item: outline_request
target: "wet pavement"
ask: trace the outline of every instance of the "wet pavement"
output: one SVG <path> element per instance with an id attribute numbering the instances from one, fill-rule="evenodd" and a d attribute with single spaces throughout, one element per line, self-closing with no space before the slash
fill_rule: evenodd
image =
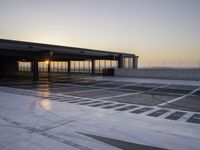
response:
<path id="1" fill-rule="evenodd" d="M 98 80 L 85 78 L 74 78 L 70 77 L 57 81 L 52 82 L 44 81 L 37 82 L 8 80 L 0 81 L 0 91 L 1 95 L 0 102 L 0 127 L 1 137 L 0 147 L 6 150 L 13 149 L 16 145 L 18 149 L 28 149 L 30 144 L 31 149 L 39 149 L 44 146 L 47 149 L 82 149 L 80 150 L 99 149 L 130 149 L 133 147 L 147 149 L 198 149 L 198 142 L 200 137 L 198 132 L 200 128 L 200 103 L 199 88 L 196 84 L 192 85 L 178 85 L 171 83 L 159 82 L 161 83 L 148 83 L 133 81 L 129 82 L 117 81 Z M 17 135 L 22 132 L 20 137 L 22 144 L 17 143 Z M 34 146 L 35 141 L 40 145 Z M 24 140 L 29 136 L 31 140 Z M 14 136 L 10 139 L 6 139 L 10 136 Z M 39 139 L 44 141 L 40 143 Z M 167 129 L 171 126 L 170 131 Z M 135 136 L 134 140 L 131 136 Z M 176 131 L 175 136 L 173 131 Z M 34 133 L 34 135 L 29 134 Z"/>

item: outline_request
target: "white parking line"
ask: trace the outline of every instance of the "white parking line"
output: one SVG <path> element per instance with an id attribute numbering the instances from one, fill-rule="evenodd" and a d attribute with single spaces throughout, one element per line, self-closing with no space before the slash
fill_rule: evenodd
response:
<path id="1" fill-rule="evenodd" d="M 132 84 L 127 84 L 120 86 L 118 86 L 111 89 L 116 89 L 128 86 L 132 86 L 137 85 L 142 83 L 130 83 Z"/>
<path id="2" fill-rule="evenodd" d="M 163 119 L 176 112 L 176 110 L 169 110 L 169 111 L 158 117 L 159 118 L 163 118 Z M 167 110 L 168 110 L 168 109 L 167 108 Z"/>
<path id="3" fill-rule="evenodd" d="M 100 89 L 95 89 L 83 90 L 79 91 L 81 90 L 77 91 L 65 92 L 65 94 L 78 93 L 82 93 L 89 92 L 98 91 L 105 90 L 105 88 L 98 88 Z M 110 89 L 110 88 L 109 87 L 109 89 Z"/>
<path id="4" fill-rule="evenodd" d="M 200 87 L 198 87 L 198 88 L 185 95 L 182 96 L 168 101 L 160 104 L 157 106 L 163 106 L 174 102 L 182 99 L 187 97 L 188 96 L 189 96 L 193 94 L 199 90 L 200 90 Z"/>
<path id="5" fill-rule="evenodd" d="M 146 106 L 140 106 L 136 104 L 132 104 L 138 106 L 138 107 L 133 108 L 129 110 L 127 110 L 127 112 L 131 112 L 145 107 Z"/>
<path id="6" fill-rule="evenodd" d="M 91 92 L 95 91 L 108 90 L 117 89 L 122 87 L 134 85 L 139 84 L 141 83 L 133 83 L 135 84 L 131 83 L 133 84 L 128 84 L 120 86 L 114 87 L 100 87 L 96 86 L 97 84 L 90 86 L 80 86 L 83 87 L 89 87 L 93 88 L 91 87 L 95 88 L 94 87 L 98 89 L 91 89 L 87 90 L 77 91 L 65 92 L 66 94 L 70 93 L 68 94 L 73 93 L 80 93 Z M 102 82 L 101 84 L 103 84 Z"/>
<path id="7" fill-rule="evenodd" d="M 133 93 L 132 92 L 130 93 L 119 95 L 114 96 L 106 97 L 99 98 L 99 99 L 104 100 L 112 98 L 122 97 L 127 96 L 133 95 L 140 94 L 150 91 L 161 88 L 168 86 L 170 85 L 168 83 L 167 85 L 163 85 L 149 90 L 145 91 L 141 91 Z M 141 83 L 136 83 L 132 85 L 140 84 Z M 114 89 L 116 88 L 111 88 Z"/>
<path id="8" fill-rule="evenodd" d="M 107 97 L 98 98 L 101 100 L 104 100 L 112 98 L 122 97 L 132 95 L 143 93 L 141 91 L 139 92 L 133 93 L 129 93 L 118 95 Z"/>
<path id="9" fill-rule="evenodd" d="M 154 112 L 160 110 L 160 108 L 158 107 L 145 106 L 145 107 L 149 107 L 154 109 L 146 111 L 140 114 L 145 115 L 146 115 Z M 143 108 L 144 108 L 144 107 L 143 106 Z"/>
<path id="10" fill-rule="evenodd" d="M 170 86 L 170 84 L 165 84 L 167 85 L 162 85 L 149 90 L 147 91 L 151 91 L 155 90 L 166 87 Z"/>
<path id="11" fill-rule="evenodd" d="M 178 119 L 178 121 L 186 122 L 187 120 L 191 118 L 194 114 L 193 112 L 187 112 L 187 113 Z"/>
<path id="12" fill-rule="evenodd" d="M 91 85 L 91 86 L 95 86 L 99 85 L 112 83 L 116 83 L 116 81 L 111 81 L 109 82 L 104 82 Z"/>
<path id="13" fill-rule="evenodd" d="M 125 107 L 130 105 L 134 105 L 138 106 L 138 107 L 123 111 L 125 113 L 130 113 L 132 111 L 142 108 L 146 107 L 150 107 L 154 109 L 144 112 L 143 112 L 138 115 L 142 115 L 145 116 L 151 113 L 161 109 L 160 107 L 156 106 L 150 106 L 134 104 L 129 104 L 121 102 L 118 102 L 112 101 L 112 104 L 105 105 L 108 106 L 116 104 L 125 104 L 125 105 L 114 108 L 109 109 L 112 110 L 113 110 Z M 78 105 L 80 103 L 82 103 L 87 102 L 83 100 L 91 101 L 90 102 L 99 100 L 100 101 L 94 104 L 99 104 L 104 103 L 109 101 L 98 99 L 87 98 L 67 95 L 57 94 L 50 94 L 55 97 L 56 96 L 64 96 L 68 99 L 70 98 L 74 98 L 77 100 L 72 100 L 68 102 L 76 102 L 78 102 L 74 104 Z M 10 93 L 12 93 L 14 89 L 15 90 L 17 94 L 19 94 L 18 93 L 27 95 L 27 93 L 30 93 L 41 94 L 45 92 L 40 92 L 31 90 L 17 89 L 13 88 L 3 87 L 0 86 L 0 89 L 4 91 L 6 90 L 7 91 Z M 175 121 L 177 121 L 185 122 L 189 119 L 195 114 L 197 113 L 195 112 L 181 110 L 182 112 L 186 112 L 187 113 Z M 167 112 L 155 118 L 165 119 L 168 116 L 172 114 L 178 110 L 174 109 L 166 109 L 170 111 L 168 112 Z M 190 94 L 194 93 L 197 89 L 193 91 Z M 90 104 L 86 105 L 84 105 L 90 107 Z M 99 106 L 100 109 L 103 106 Z M 73 104 L 75 103 L 72 103 Z"/>

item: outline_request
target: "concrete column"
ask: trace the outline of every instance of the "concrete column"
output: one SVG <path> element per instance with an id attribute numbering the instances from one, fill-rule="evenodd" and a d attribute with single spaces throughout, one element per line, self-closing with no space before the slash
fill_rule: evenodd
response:
<path id="1" fill-rule="evenodd" d="M 51 78 L 51 60 L 49 58 L 48 67 L 48 79 L 50 82 Z"/>
<path id="2" fill-rule="evenodd" d="M 68 73 L 71 73 L 71 62 L 72 61 L 68 60 Z"/>
<path id="3" fill-rule="evenodd" d="M 51 62 L 49 59 L 48 66 L 48 73 L 50 73 L 50 72 L 51 64 L 50 66 Z"/>
<path id="4" fill-rule="evenodd" d="M 1 59 L 2 59 L 0 62 L 0 78 L 3 78 L 5 69 L 4 61 L 2 57 Z"/>
<path id="5" fill-rule="evenodd" d="M 133 68 L 136 69 L 138 68 L 138 56 L 134 57 L 133 58 Z"/>
<path id="6" fill-rule="evenodd" d="M 33 81 L 38 81 L 39 77 L 38 76 L 38 60 L 36 59 L 34 59 L 32 63 L 33 65 Z"/>
<path id="7" fill-rule="evenodd" d="M 124 64 L 123 57 L 122 55 L 119 55 L 118 60 L 118 68 L 123 68 Z"/>
<path id="8" fill-rule="evenodd" d="M 95 61 L 96 60 L 92 59 L 92 74 L 95 74 Z"/>

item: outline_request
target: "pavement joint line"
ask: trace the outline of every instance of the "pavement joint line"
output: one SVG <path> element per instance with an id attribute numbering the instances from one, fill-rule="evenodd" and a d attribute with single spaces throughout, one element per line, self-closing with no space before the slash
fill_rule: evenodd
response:
<path id="1" fill-rule="evenodd" d="M 173 95 L 182 96 L 186 94 L 176 93 L 165 92 L 153 91 L 152 92 L 160 94 L 164 94 Z M 147 93 L 149 92 L 148 90 Z M 151 92 L 151 91 L 150 90 L 150 92 Z"/>
<path id="2" fill-rule="evenodd" d="M 101 90 L 106 89 L 113 89 L 111 88 L 101 87 L 88 85 L 83 85 L 69 84 L 61 84 L 64 85 L 70 85 L 76 87 L 81 87 L 94 88 L 94 87 L 99 89 L 103 89 Z M 58 84 L 60 84 L 59 82 Z M 75 90 L 74 92 L 76 92 Z M 56 82 L 56 84 L 57 84 L 57 83 Z"/>
<path id="3" fill-rule="evenodd" d="M 115 83 L 117 81 L 108 81 L 110 82 L 106 82 L 94 84 L 91 86 L 97 86 L 98 85 L 111 83 Z"/>
<path id="4" fill-rule="evenodd" d="M 133 84 L 127 84 L 122 86 L 118 86 L 113 88 L 107 87 L 102 87 L 94 86 L 90 86 L 92 87 L 99 88 L 97 89 L 92 89 L 88 90 L 78 91 L 66 92 L 67 94 L 70 93 L 68 94 L 73 93 L 81 93 L 95 91 L 108 90 L 117 89 L 121 89 L 119 88 L 124 87 L 132 85 L 140 84 L 141 83 L 137 83 Z M 112 81 L 111 83 L 113 83 Z M 103 84 L 102 82 L 101 84 Z M 104 84 L 106 84 L 105 82 Z M 99 85 L 98 83 L 97 85 Z"/>
<path id="5" fill-rule="evenodd" d="M 108 97 L 104 97 L 98 99 L 103 100 L 114 98 L 122 97 L 132 95 L 141 94 L 143 92 L 139 91 L 141 92 L 129 93 L 118 95 Z"/>
<path id="6" fill-rule="evenodd" d="M 47 132 L 41 131 L 34 127 L 26 126 L 25 126 L 19 122 L 12 120 L 8 118 L 4 117 L 0 115 L 0 119 L 12 124 L 13 125 L 14 125 L 29 132 L 29 133 L 33 133 L 44 136 L 45 137 L 49 138 L 55 141 L 68 145 L 80 150 L 92 150 L 92 149 L 87 147 L 74 142 L 73 141 L 64 139 L 57 136 L 53 134 L 51 134 Z"/>
<path id="7" fill-rule="evenodd" d="M 168 85 L 163 85 L 149 90 L 145 91 L 141 91 L 133 93 L 130 93 L 119 95 L 107 97 L 103 97 L 99 99 L 104 100 L 114 98 L 127 96 L 132 95 L 138 94 L 142 94 L 153 90 L 165 87 L 169 86 L 171 84 L 166 84 Z M 139 84 L 140 84 L 140 83 L 139 82 Z M 136 85 L 136 84 L 135 83 L 135 85 Z M 114 88 L 113 87 L 113 89 L 114 89 Z"/>
<path id="8" fill-rule="evenodd" d="M 156 90 L 158 89 L 167 87 L 171 85 L 172 84 L 165 84 L 167 85 L 162 85 L 149 90 L 147 91 L 151 91 Z"/>
<path id="9" fill-rule="evenodd" d="M 168 101 L 160 104 L 157 106 L 163 106 L 177 101 L 185 98 L 193 94 L 199 90 L 200 90 L 200 87 L 199 87 L 195 89 L 189 93 L 182 96 Z"/>
<path id="10" fill-rule="evenodd" d="M 137 85 L 142 83 L 130 83 L 132 84 L 127 84 L 120 86 L 118 86 L 111 89 L 117 89 L 128 86 L 132 86 Z"/>
<path id="11" fill-rule="evenodd" d="M 88 87 L 90 86 L 81 85 L 68 83 L 53 83 L 57 85 L 61 85 L 65 86 L 65 85 L 77 87 Z"/>
<path id="12" fill-rule="evenodd" d="M 105 90 L 107 89 L 100 88 L 98 89 L 93 89 L 87 90 L 77 91 L 65 92 L 66 94 L 70 94 L 73 93 L 71 94 L 76 93 L 83 93 L 87 92 L 98 91 Z"/>
<path id="13" fill-rule="evenodd" d="M 60 83 L 54 83 L 56 84 L 60 85 L 58 84 L 64 85 L 68 85 L 80 87 L 89 87 L 93 88 L 93 87 L 101 89 L 117 89 L 122 87 L 134 85 L 141 84 L 143 84 L 138 82 L 136 83 L 127 84 L 120 86 L 118 86 L 114 88 L 106 87 L 100 87 L 95 85 L 103 84 L 107 84 L 105 82 L 103 83 L 101 83 L 93 85 L 81 85 L 70 83 L 64 83 L 66 84 Z M 117 81 L 111 81 L 110 83 L 116 82 L 117 84 Z"/>
<path id="14" fill-rule="evenodd" d="M 191 111 L 187 110 L 177 109 L 169 108 L 165 108 L 172 111 L 174 111 L 172 110 L 179 111 L 187 113 L 192 113 L 190 112 L 200 114 L 200 112 Z M 152 108 L 159 109 L 164 109 L 164 107 L 155 106 L 151 106 Z"/>

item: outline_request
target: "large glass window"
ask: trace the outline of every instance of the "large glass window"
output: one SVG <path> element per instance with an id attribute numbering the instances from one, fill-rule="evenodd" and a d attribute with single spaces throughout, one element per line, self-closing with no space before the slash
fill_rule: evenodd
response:
<path id="1" fill-rule="evenodd" d="M 27 72 L 31 71 L 31 62 L 25 62 L 19 61 L 18 64 L 18 70 L 21 71 L 27 71 Z"/>
<path id="2" fill-rule="evenodd" d="M 43 72 L 47 72 L 48 70 L 48 62 L 38 62 L 38 71 Z"/>
<path id="3" fill-rule="evenodd" d="M 133 58 L 125 58 L 123 59 L 124 63 L 123 61 L 124 65 L 124 68 L 133 68 Z"/>
<path id="4" fill-rule="evenodd" d="M 71 61 L 71 72 L 88 72 L 88 73 L 92 71 L 92 61 L 90 60 L 87 60 L 83 61 Z M 102 70 L 106 68 L 117 68 L 118 66 L 118 61 L 114 60 L 95 60 L 95 72 L 98 73 L 102 73 Z M 50 71 L 53 72 L 68 72 L 68 62 L 66 61 L 51 61 L 50 64 Z M 20 62 L 22 61 L 18 62 L 19 71 L 31 71 L 31 62 Z M 45 61 L 42 61 L 38 62 L 38 71 L 43 72 L 48 72 L 48 63 L 50 62 Z M 128 62 L 127 63 L 128 65 Z"/>
<path id="5" fill-rule="evenodd" d="M 118 61 L 114 60 L 95 60 L 95 72 L 98 73 L 102 73 L 102 70 L 108 68 L 117 68 L 118 66 Z"/>
<path id="6" fill-rule="evenodd" d="M 91 72 L 92 62 L 90 60 L 87 60 L 83 61 L 71 61 L 71 72 Z"/>
<path id="7" fill-rule="evenodd" d="M 51 72 L 67 72 L 68 70 L 68 62 L 64 61 L 51 61 L 50 68 Z"/>

